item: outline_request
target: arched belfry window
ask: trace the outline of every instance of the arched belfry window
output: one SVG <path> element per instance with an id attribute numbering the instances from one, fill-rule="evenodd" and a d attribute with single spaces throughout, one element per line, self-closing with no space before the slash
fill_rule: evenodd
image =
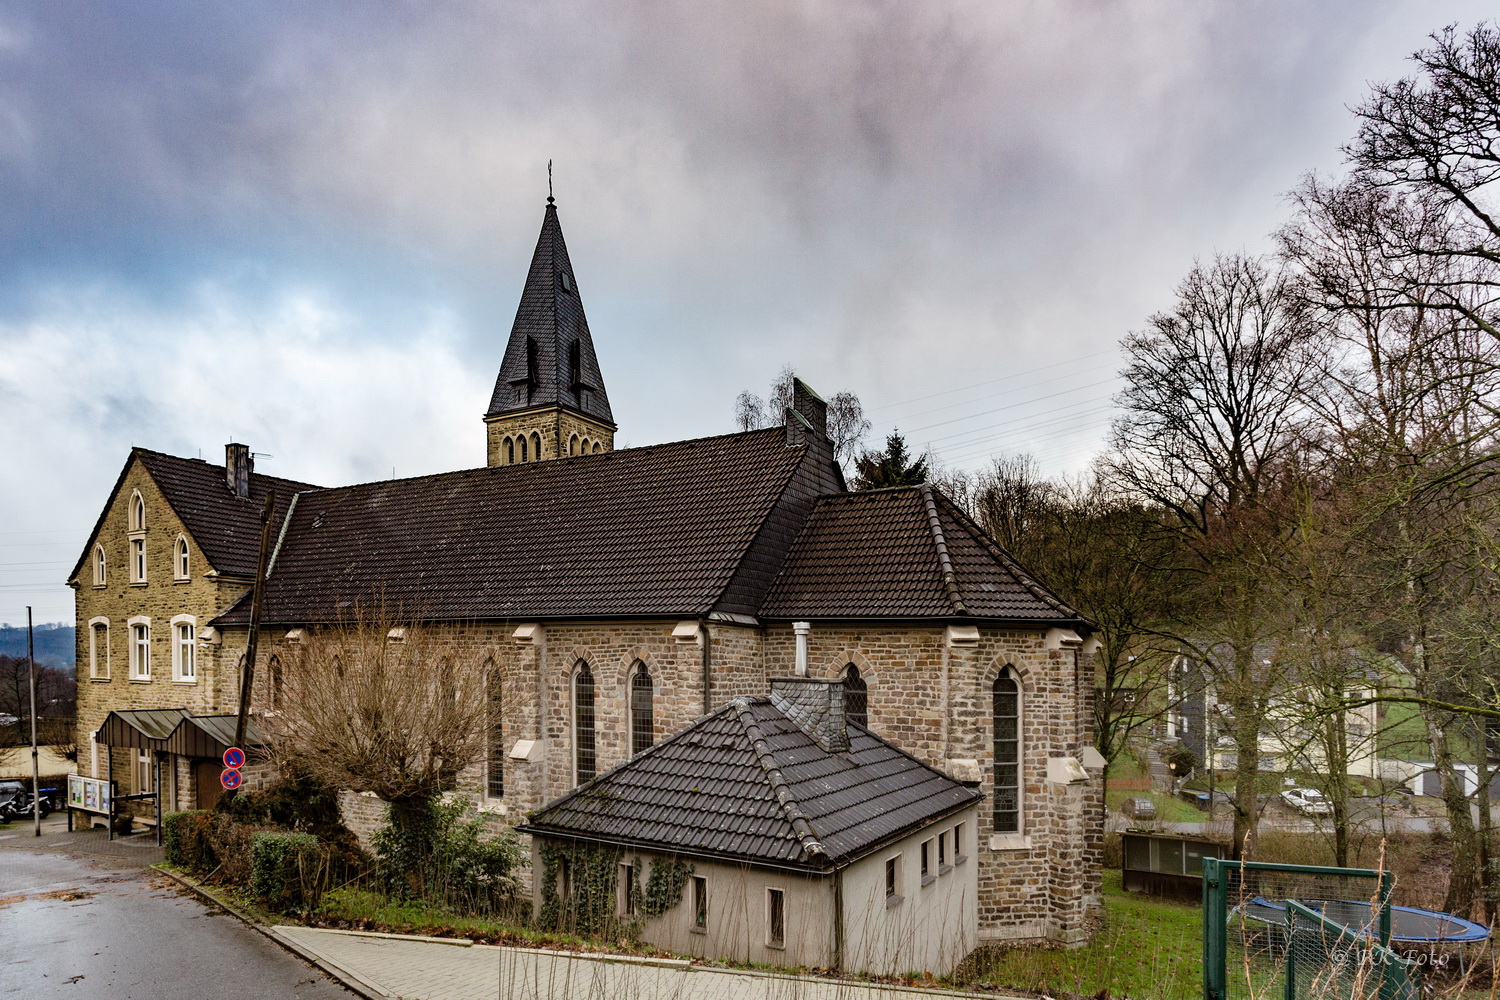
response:
<path id="1" fill-rule="evenodd" d="M 592 779 L 597 774 L 595 700 L 595 685 L 593 675 L 586 661 L 579 660 L 574 679 L 574 734 L 576 783 L 581 784 Z"/>
<path id="2" fill-rule="evenodd" d="M 843 683 L 845 716 L 850 721 L 868 729 L 868 687 L 855 664 L 849 663 L 846 669 Z"/>
<path id="3" fill-rule="evenodd" d="M 1020 829 L 1021 704 L 1020 687 L 1011 668 L 1007 667 L 1001 670 L 993 685 L 993 760 L 994 778 L 993 805 L 994 833 L 1018 833 Z"/>
<path id="4" fill-rule="evenodd" d="M 531 447 L 533 454 L 533 460 L 538 461 L 542 460 L 542 444 L 540 436 L 534 432 L 531 437 Z"/>
<path id="5" fill-rule="evenodd" d="M 654 684 L 645 663 L 638 660 L 631 679 L 630 690 L 631 730 L 631 754 L 638 754 L 651 747 L 654 742 Z"/>
<path id="6" fill-rule="evenodd" d="M 516 459 L 515 439 L 508 437 L 505 439 L 506 457 L 506 463 L 512 465 Z"/>
<path id="7" fill-rule="evenodd" d="M 528 443 L 525 435 L 521 435 L 518 439 L 519 443 L 519 461 L 523 463 L 528 462 Z"/>

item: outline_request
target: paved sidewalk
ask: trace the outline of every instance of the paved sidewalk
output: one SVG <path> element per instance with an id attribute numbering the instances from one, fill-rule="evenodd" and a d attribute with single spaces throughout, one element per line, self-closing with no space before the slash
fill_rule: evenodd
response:
<path id="1" fill-rule="evenodd" d="M 161 848 L 156 845 L 154 832 L 150 831 L 109 839 L 107 831 L 102 829 L 67 831 L 65 825 L 58 829 L 48 830 L 47 824 L 56 817 L 49 817 L 44 823 L 44 831 L 41 836 L 35 836 L 29 823 L 22 829 L 18 824 L 0 832 L 0 848 L 11 848 L 27 850 L 54 850 L 125 858 L 144 867 L 159 863 L 163 860 Z"/>
<path id="2" fill-rule="evenodd" d="M 935 996 L 974 996 L 965 994 L 876 986 L 814 978 L 709 969 L 684 962 L 600 958 L 569 953 L 482 945 L 291 926 L 277 926 L 271 931 L 336 973 L 350 977 L 372 994 L 405 1000 L 584 1000 L 903 1000 L 931 1000 Z"/>

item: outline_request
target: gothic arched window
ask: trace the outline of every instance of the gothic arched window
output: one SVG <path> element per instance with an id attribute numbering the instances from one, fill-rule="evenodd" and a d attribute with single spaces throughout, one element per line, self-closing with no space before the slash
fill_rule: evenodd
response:
<path id="1" fill-rule="evenodd" d="M 533 454 L 533 460 L 538 461 L 542 460 L 542 444 L 540 436 L 534 432 L 531 436 L 531 447 Z"/>
<path id="2" fill-rule="evenodd" d="M 1002 668 L 993 685 L 993 773 L 994 833 L 1018 833 L 1020 829 L 1021 702 L 1019 685 L 1011 668 Z"/>
<path id="3" fill-rule="evenodd" d="M 284 676 L 282 664 L 278 656 L 274 655 L 270 659 L 268 664 L 270 680 L 270 697 L 272 709 L 277 709 L 281 708 L 284 685 Z"/>
<path id="4" fill-rule="evenodd" d="M 630 692 L 631 720 L 631 755 L 637 754 L 651 747 L 654 742 L 654 688 L 653 681 L 644 663 L 637 660 L 636 669 L 631 677 Z"/>
<path id="5" fill-rule="evenodd" d="M 519 444 L 519 461 L 523 463 L 528 461 L 528 444 L 527 439 L 523 434 L 518 438 Z"/>
<path id="6" fill-rule="evenodd" d="M 868 729 L 868 687 L 856 665 L 851 663 L 847 665 L 843 683 L 845 716 L 850 721 Z"/>
<path id="7" fill-rule="evenodd" d="M 508 437 L 505 439 L 506 457 L 506 464 L 513 464 L 516 459 L 515 439 Z"/>
<path id="8" fill-rule="evenodd" d="M 597 774 L 597 764 L 595 734 L 595 684 L 590 668 L 585 661 L 579 660 L 574 680 L 574 730 L 576 783 L 581 784 L 592 779 Z"/>
<path id="9" fill-rule="evenodd" d="M 487 659 L 482 667 L 487 685 L 487 720 L 486 795 L 490 798 L 501 798 L 504 794 L 504 782 L 503 765 L 504 761 L 502 699 L 502 678 L 492 659 Z"/>

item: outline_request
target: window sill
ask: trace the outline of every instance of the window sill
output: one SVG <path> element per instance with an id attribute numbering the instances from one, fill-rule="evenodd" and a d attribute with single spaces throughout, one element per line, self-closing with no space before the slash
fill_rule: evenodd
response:
<path id="1" fill-rule="evenodd" d="M 113 679 L 108 676 L 97 676 L 88 678 L 91 683 L 107 683 Z"/>
<path id="2" fill-rule="evenodd" d="M 503 800 L 499 798 L 484 797 L 476 806 L 478 812 L 485 814 L 503 816 L 507 815 L 509 811 L 507 806 Z"/>
<path id="3" fill-rule="evenodd" d="M 767 943 L 766 947 L 773 950 L 784 951 L 786 947 L 784 943 L 776 944 L 778 943 Z"/>
<path id="4" fill-rule="evenodd" d="M 968 856 L 960 855 L 955 857 L 954 866 L 965 864 L 964 863 L 968 861 Z"/>
<path id="5" fill-rule="evenodd" d="M 197 684 L 198 680 L 195 678 L 173 678 L 172 683 L 178 685 L 193 686 Z"/>
<path id="6" fill-rule="evenodd" d="M 690 929 L 690 933 L 701 935 L 706 935 L 706 928 L 696 926 Z"/>
<path id="7" fill-rule="evenodd" d="M 1032 847 L 1031 836 L 1024 834 L 1013 833 L 1009 834 L 991 834 L 989 848 L 993 851 L 1020 850 L 1028 850 Z"/>
<path id="8" fill-rule="evenodd" d="M 96 591 L 101 591 L 107 589 L 107 584 L 93 584 L 92 589 Z"/>
<path id="9" fill-rule="evenodd" d="M 900 904 L 904 901 L 904 896 L 900 895 L 888 895 L 886 898 L 886 908 L 890 909 Z"/>
<path id="10" fill-rule="evenodd" d="M 191 583 L 191 578 L 174 578 L 172 582 L 174 585 L 181 584 L 186 584 Z"/>
<path id="11" fill-rule="evenodd" d="M 129 585 L 132 587 L 144 587 L 148 586 L 148 581 L 144 580 L 132 580 Z"/>
<path id="12" fill-rule="evenodd" d="M 130 677 L 130 683 L 137 684 L 147 684 L 151 683 L 151 677 Z"/>
<path id="13" fill-rule="evenodd" d="M 939 876 L 945 875 L 949 873 L 953 870 L 953 865 L 941 864 L 939 867 L 938 872 Z"/>
<path id="14" fill-rule="evenodd" d="M 933 875 L 926 875 L 921 877 L 921 886 L 925 888 L 937 881 L 937 877 Z"/>

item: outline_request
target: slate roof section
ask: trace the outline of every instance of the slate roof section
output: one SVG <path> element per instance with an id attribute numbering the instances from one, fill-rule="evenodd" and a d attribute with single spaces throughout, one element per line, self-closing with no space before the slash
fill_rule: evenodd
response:
<path id="1" fill-rule="evenodd" d="M 201 459 L 182 458 L 142 448 L 133 448 L 110 497 L 117 493 L 132 462 L 139 460 L 160 489 L 210 565 L 223 575 L 254 577 L 259 556 L 260 518 L 267 490 L 275 489 L 276 500 L 273 512 L 273 532 L 278 530 L 295 493 L 321 488 L 304 483 L 252 472 L 249 498 L 236 498 L 227 484 L 224 465 L 212 465 Z M 74 579 L 83 570 L 109 509 L 106 504 L 68 580 Z"/>
<path id="2" fill-rule="evenodd" d="M 555 206 L 549 197 L 544 219 L 486 417 L 543 406 L 562 405 L 614 426 L 613 416 Z M 575 343 L 579 351 L 578 384 L 573 379 L 571 352 Z M 530 388 L 517 399 L 516 387 Z"/>
<path id="3" fill-rule="evenodd" d="M 762 617 L 823 619 L 914 617 L 967 617 L 1088 627 L 1081 615 L 1050 592 L 988 538 L 983 531 L 937 490 L 923 486 L 831 495 L 819 499 L 787 557 L 760 610 Z"/>
<path id="4" fill-rule="evenodd" d="M 537 811 L 522 830 L 758 863 L 798 866 L 816 870 L 854 858 L 980 800 L 979 793 L 928 766 L 857 724 L 848 725 L 851 748 L 846 754 L 825 752 L 766 696 L 739 699 Z"/>
<path id="5" fill-rule="evenodd" d="M 787 447 L 781 427 L 535 463 L 509 465 L 305 493 L 299 498 L 267 584 L 264 622 L 310 624 L 348 619 L 361 603 L 382 602 L 389 610 L 431 620 L 704 615 L 711 610 L 809 450 Z M 216 619 L 220 624 L 243 624 L 249 619 L 246 600 Z"/>

